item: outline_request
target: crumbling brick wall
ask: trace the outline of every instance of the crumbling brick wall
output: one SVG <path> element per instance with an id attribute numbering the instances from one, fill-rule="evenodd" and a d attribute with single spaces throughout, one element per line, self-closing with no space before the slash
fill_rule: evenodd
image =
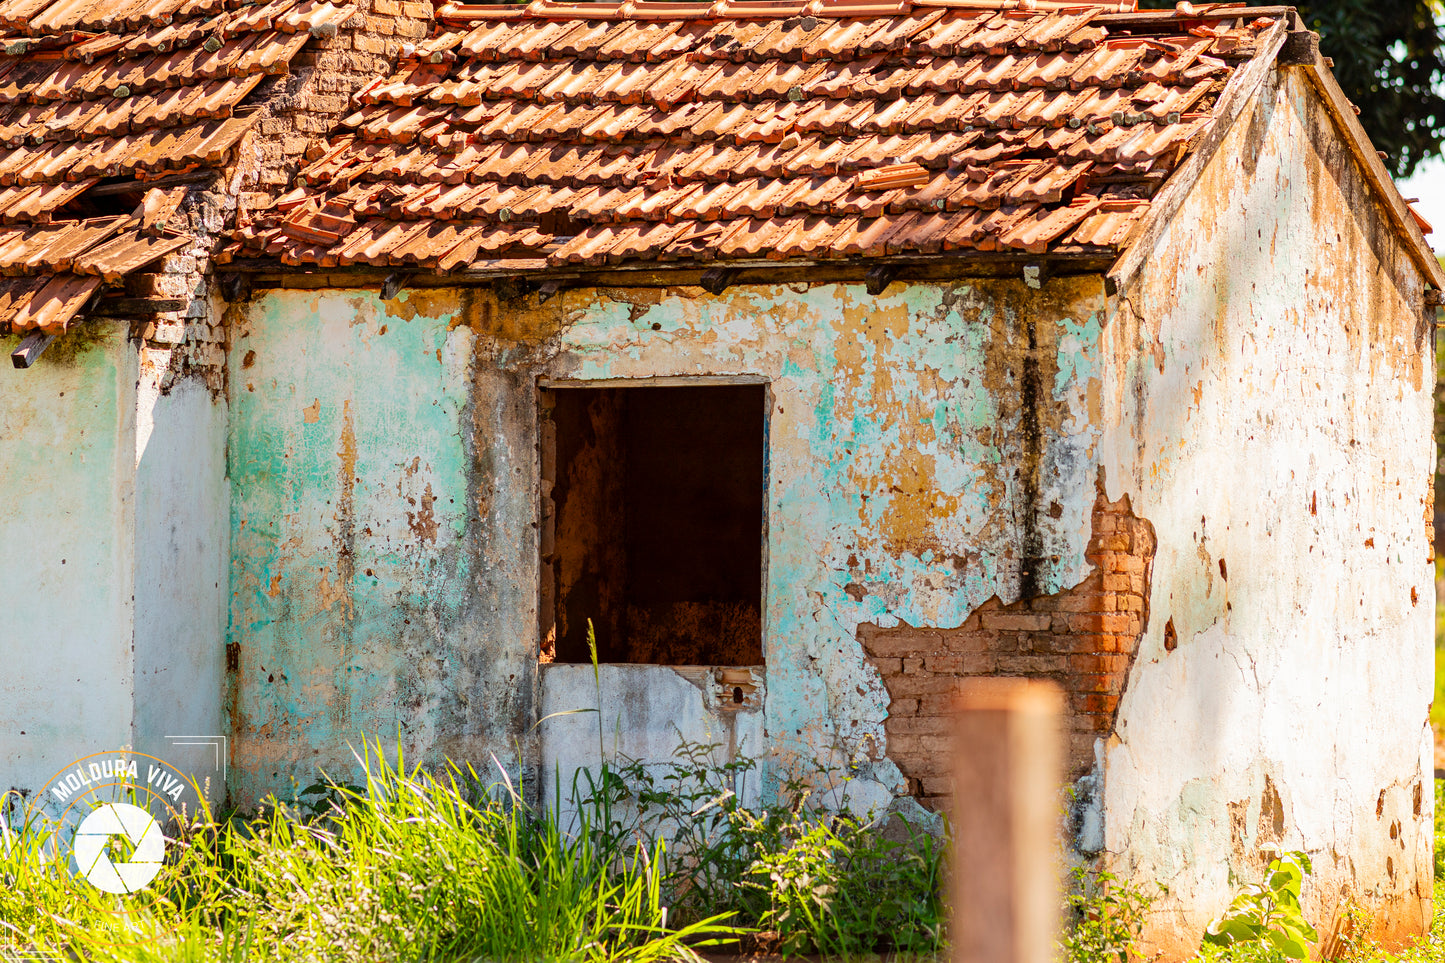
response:
<path id="1" fill-rule="evenodd" d="M 162 259 L 149 271 L 126 278 L 126 295 L 132 299 L 178 301 L 178 309 L 136 315 L 130 321 L 131 335 L 143 348 L 143 366 L 166 392 L 179 377 L 199 376 L 214 393 L 224 392 L 226 344 L 225 295 L 214 274 L 212 260 L 233 224 L 245 221 L 251 211 L 269 209 L 288 188 L 298 170 L 319 152 L 340 121 L 354 109 L 353 95 L 365 85 L 391 74 L 397 59 L 410 53 L 405 47 L 429 37 L 435 18 L 430 0 L 357 0 L 355 13 L 343 21 L 321 23 L 312 42 L 291 62 L 291 72 L 266 80 L 256 93 L 259 115 L 237 148 L 229 165 L 212 184 L 192 186 L 168 223 L 171 229 L 190 233 L 194 241 L 184 249 Z"/>
<path id="2" fill-rule="evenodd" d="M 291 74 L 278 78 L 255 125 L 240 148 L 238 189 L 243 207 L 267 208 L 276 196 L 285 192 L 306 160 L 319 156 L 328 136 L 355 107 L 351 98 L 361 88 L 392 73 L 397 61 L 430 36 L 435 20 L 432 2 L 426 0 L 356 0 L 357 11 L 333 31 L 327 30 L 295 58 Z"/>
<path id="3" fill-rule="evenodd" d="M 1133 513 L 1128 496 L 1110 503 L 1100 491 L 1093 508 L 1091 538 L 1085 554 L 1094 571 L 1079 584 L 1060 592 L 1003 605 L 996 597 L 987 600 L 956 629 L 860 626 L 859 639 L 871 663 L 878 669 L 891 700 L 885 725 L 888 755 L 908 779 L 910 792 L 926 805 L 939 806 L 950 791 L 949 764 L 952 698 L 961 679 L 980 676 L 1005 676 L 1054 679 L 1068 694 L 1069 764 L 1071 779 L 1086 773 L 1092 764 L 1094 739 L 1111 732 L 1129 669 L 1146 625 L 1150 575 L 1156 544 L 1152 524 Z"/>
<path id="4" fill-rule="evenodd" d="M 169 219 L 168 228 L 190 234 L 189 245 L 160 259 L 147 272 L 129 275 L 125 281 L 125 296 L 155 303 L 160 299 L 179 305 L 174 309 L 138 316 L 130 321 L 130 336 L 140 344 L 142 373 L 155 379 L 159 391 L 167 392 L 178 377 L 196 376 L 215 394 L 225 390 L 224 315 L 220 294 L 209 272 L 209 257 L 222 240 L 222 233 L 231 201 L 214 191 L 191 188 Z"/>

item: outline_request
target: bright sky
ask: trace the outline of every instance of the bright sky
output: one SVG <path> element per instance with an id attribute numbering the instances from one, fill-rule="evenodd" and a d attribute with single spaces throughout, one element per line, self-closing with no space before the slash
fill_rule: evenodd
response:
<path id="1" fill-rule="evenodd" d="M 1420 166 L 1411 178 L 1398 184 L 1405 198 L 1419 198 L 1419 202 L 1412 206 L 1434 227 L 1434 233 L 1427 235 L 1426 240 L 1431 243 L 1437 253 L 1445 254 L 1445 161 L 1435 159 Z"/>

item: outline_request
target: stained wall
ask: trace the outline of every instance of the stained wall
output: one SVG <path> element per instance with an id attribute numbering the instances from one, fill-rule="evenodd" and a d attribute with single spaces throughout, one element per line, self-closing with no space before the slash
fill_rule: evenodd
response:
<path id="1" fill-rule="evenodd" d="M 0 368 L 0 477 L 10 481 L 10 510 L 0 522 L 0 572 L 14 597 L 0 614 L 0 791 L 17 790 L 19 800 L 40 789 L 58 771 L 89 754 L 130 748 L 157 756 L 195 781 L 214 803 L 223 799 L 226 733 L 220 709 L 223 683 L 227 538 L 224 401 L 196 375 L 163 383 L 170 350 L 136 346 L 122 323 L 88 322 L 63 335 L 29 369 Z M 0 348 L 13 351 L 17 339 L 3 339 Z"/>
<path id="2" fill-rule="evenodd" d="M 518 759 L 528 754 L 536 693 L 539 489 L 536 385 L 539 378 L 593 382 L 702 376 L 769 382 L 764 629 L 767 698 L 762 711 L 773 771 L 814 758 L 863 766 L 852 787 L 859 805 L 883 805 L 909 788 L 885 746 L 888 693 L 857 639 L 860 625 L 956 627 L 985 600 L 1060 590 L 1084 580 L 1095 490 L 1101 281 L 1058 278 L 1039 290 L 1013 280 L 896 285 L 873 297 L 859 283 L 733 288 L 716 297 L 697 289 L 583 289 L 505 301 L 481 291 L 404 292 L 390 303 L 365 293 L 270 291 L 249 306 L 233 346 L 231 643 L 238 656 L 231 683 L 239 800 L 351 761 L 347 746 L 363 734 L 401 741 L 417 758 Z"/>
<path id="3" fill-rule="evenodd" d="M 261 298 L 234 328 L 229 375 L 234 397 L 228 446 L 232 484 L 227 715 L 233 740 L 231 793 L 244 806 L 322 771 L 350 774 L 364 737 L 396 746 L 419 760 L 449 757 L 487 764 L 490 751 L 509 763 L 518 757 L 519 736 L 530 726 L 535 675 L 536 567 L 534 411 L 518 402 L 530 390 L 519 372 L 495 363 L 463 318 L 455 292 L 439 300 L 420 296 L 385 305 L 370 294 L 275 294 Z"/>
<path id="4" fill-rule="evenodd" d="M 1148 624 L 1120 707 L 1116 737 L 1105 746 L 1105 849 L 1117 869 L 1170 887 L 1154 916 L 1153 938 L 1183 956 L 1239 883 L 1259 880 L 1267 844 L 1307 850 L 1317 871 L 1306 891 L 1308 914 L 1331 933 L 1341 900 L 1355 899 L 1377 913 L 1378 935 L 1401 939 L 1430 919 L 1432 774 L 1429 758 L 1433 603 L 1430 559 L 1432 334 L 1423 310 L 1421 282 L 1305 79 L 1286 70 L 1275 74 L 1233 130 L 1151 255 L 1144 276 L 1111 300 L 1103 335 L 1101 460 L 1111 499 L 1127 494 L 1158 535 Z"/>

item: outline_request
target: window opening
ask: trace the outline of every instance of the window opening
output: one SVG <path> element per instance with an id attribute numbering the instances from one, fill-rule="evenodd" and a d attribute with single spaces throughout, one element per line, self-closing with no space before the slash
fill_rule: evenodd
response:
<path id="1" fill-rule="evenodd" d="M 767 387 L 761 384 L 701 386 L 553 387 L 542 389 L 542 660 L 588 662 L 587 623 L 593 621 L 599 662 L 680 665 L 761 665 Z"/>

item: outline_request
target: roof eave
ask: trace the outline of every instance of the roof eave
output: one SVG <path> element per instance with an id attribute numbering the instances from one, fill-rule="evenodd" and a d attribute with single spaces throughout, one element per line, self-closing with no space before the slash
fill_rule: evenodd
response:
<path id="1" fill-rule="evenodd" d="M 407 287 L 462 287 L 512 279 L 537 283 L 562 282 L 568 287 L 695 284 L 698 275 L 724 272 L 729 275 L 727 286 L 766 283 L 797 271 L 824 284 L 846 279 L 863 280 L 872 272 L 887 272 L 890 280 L 923 281 L 1009 276 L 1021 278 L 1025 265 L 1039 265 L 1046 276 L 1103 275 L 1116 256 L 1109 248 L 1032 253 L 1019 250 L 985 252 L 957 251 L 934 254 L 902 254 L 873 257 L 686 260 L 642 260 L 600 265 L 555 265 L 542 258 L 499 258 L 474 262 L 469 268 L 443 274 L 426 267 L 352 265 L 345 267 L 288 266 L 272 258 L 247 258 L 216 266 L 221 274 L 248 275 L 251 289 L 286 288 L 377 287 L 385 278 L 396 277 Z"/>

